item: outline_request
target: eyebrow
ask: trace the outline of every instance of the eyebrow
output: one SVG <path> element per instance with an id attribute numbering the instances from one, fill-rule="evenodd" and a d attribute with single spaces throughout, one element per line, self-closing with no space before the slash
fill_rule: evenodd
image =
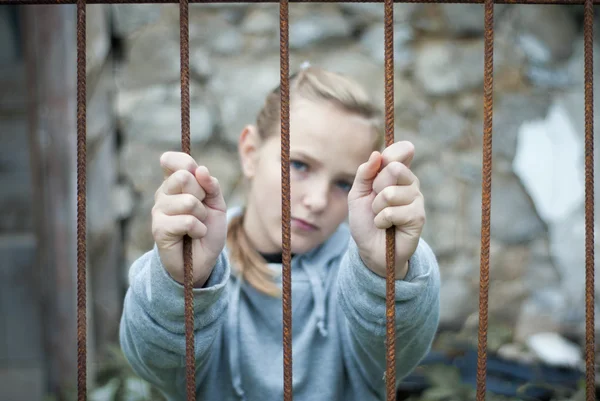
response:
<path id="1" fill-rule="evenodd" d="M 319 166 L 322 166 L 322 163 L 316 159 L 301 151 L 293 151 L 290 153 L 298 156 L 304 159 L 313 164 L 315 164 Z"/>
<path id="2" fill-rule="evenodd" d="M 292 151 L 290 156 L 293 157 L 293 156 L 297 156 L 304 159 L 310 163 L 318 166 L 322 166 L 322 163 L 316 159 L 310 156 L 302 151 Z M 348 180 L 352 183 L 354 182 L 355 178 L 355 173 L 341 173 L 341 177 Z"/>

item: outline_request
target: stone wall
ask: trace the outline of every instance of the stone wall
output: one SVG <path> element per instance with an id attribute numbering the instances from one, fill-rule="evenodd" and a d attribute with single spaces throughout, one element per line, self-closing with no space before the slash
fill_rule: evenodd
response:
<path id="1" fill-rule="evenodd" d="M 507 325 L 518 342 L 537 332 L 554 331 L 580 340 L 584 327 L 584 253 L 583 148 L 584 120 L 582 7 L 538 5 L 495 5 L 493 157 L 490 288 L 490 323 Z M 395 4 L 395 138 L 412 140 L 416 147 L 414 170 L 422 182 L 428 217 L 424 237 L 437 253 L 442 271 L 442 328 L 476 327 L 479 284 L 483 117 L 484 5 Z M 150 212 L 154 193 L 163 178 L 158 162 L 161 152 L 180 149 L 179 34 L 178 5 L 144 5 L 110 5 L 113 53 L 117 56 L 114 72 L 117 153 L 108 168 L 116 170 L 115 212 L 124 224 L 125 274 L 130 263 L 152 247 Z M 235 141 L 244 124 L 253 122 L 266 94 L 279 82 L 279 9 L 277 4 L 190 5 L 191 135 L 193 156 L 218 176 L 230 205 L 243 200 Z M 384 98 L 384 57 L 383 4 L 290 4 L 290 67 L 295 70 L 307 59 L 311 64 L 350 74 L 363 83 L 383 106 Z M 89 38 L 88 56 L 107 45 Z"/>

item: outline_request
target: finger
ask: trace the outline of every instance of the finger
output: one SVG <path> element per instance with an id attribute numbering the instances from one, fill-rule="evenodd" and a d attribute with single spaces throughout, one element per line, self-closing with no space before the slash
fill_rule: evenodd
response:
<path id="1" fill-rule="evenodd" d="M 418 181 L 416 177 L 408 167 L 402 163 L 398 162 L 393 162 L 382 169 L 373 182 L 373 189 L 376 193 L 380 193 L 384 189 L 390 186 L 403 185 L 412 185 L 414 182 L 418 187 Z"/>
<path id="2" fill-rule="evenodd" d="M 226 211 L 226 204 L 217 178 L 211 176 L 209 170 L 204 166 L 200 166 L 195 173 L 195 177 L 197 181 L 201 186 L 205 192 L 205 197 L 203 201 L 207 207 L 221 211 Z"/>
<path id="3" fill-rule="evenodd" d="M 424 209 L 420 206 L 420 202 L 416 201 L 408 205 L 389 207 L 386 208 L 376 215 L 374 221 L 375 226 L 380 229 L 386 229 L 395 226 L 399 227 L 404 226 L 414 226 L 423 225 L 425 221 L 425 214 Z"/>
<path id="4" fill-rule="evenodd" d="M 195 160 L 191 156 L 186 153 L 182 152 L 177 152 L 169 151 L 162 154 L 160 158 L 160 163 L 163 173 L 165 179 L 171 175 L 175 172 L 179 170 L 184 170 L 194 174 L 194 173 L 198 166 Z"/>
<path id="5" fill-rule="evenodd" d="M 382 190 L 375 198 L 372 205 L 372 210 L 375 215 L 379 214 L 384 208 L 390 207 L 408 205 L 420 196 L 420 191 L 413 185 L 406 186 L 390 186 Z"/>
<path id="6" fill-rule="evenodd" d="M 395 161 L 403 164 L 410 168 L 410 166 L 414 157 L 415 150 L 414 146 L 411 142 L 407 141 L 399 141 L 391 145 L 384 149 L 382 153 L 383 159 L 383 165 L 384 167 Z"/>
<path id="7" fill-rule="evenodd" d="M 164 194 L 171 195 L 187 193 L 192 195 L 200 201 L 204 201 L 206 197 L 206 191 L 202 187 L 193 174 L 185 170 L 178 170 L 164 181 L 162 186 Z"/>
<path id="8" fill-rule="evenodd" d="M 194 239 L 199 239 L 204 237 L 207 232 L 207 227 L 202 222 L 192 215 L 180 215 L 170 216 L 156 212 L 153 219 L 153 231 L 157 240 L 164 239 L 177 239 L 187 235 Z"/>
<path id="9" fill-rule="evenodd" d="M 381 156 L 379 152 L 376 151 L 372 153 L 367 161 L 359 166 L 350 192 L 347 199 L 351 200 L 356 199 L 370 194 L 373 189 L 373 181 L 376 177 L 381 164 Z"/>
<path id="10" fill-rule="evenodd" d="M 200 200 L 193 195 L 189 194 L 174 194 L 176 195 L 161 196 L 154 206 L 164 214 L 170 216 L 186 214 L 191 215 L 203 222 L 206 218 L 208 213 L 205 207 Z"/>

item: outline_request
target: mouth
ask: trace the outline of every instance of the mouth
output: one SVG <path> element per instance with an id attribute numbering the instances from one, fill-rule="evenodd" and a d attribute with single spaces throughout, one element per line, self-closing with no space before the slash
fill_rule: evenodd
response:
<path id="1" fill-rule="evenodd" d="M 319 230 L 319 227 L 305 220 L 297 218 L 292 217 L 291 221 L 292 225 L 304 231 L 315 231 Z"/>

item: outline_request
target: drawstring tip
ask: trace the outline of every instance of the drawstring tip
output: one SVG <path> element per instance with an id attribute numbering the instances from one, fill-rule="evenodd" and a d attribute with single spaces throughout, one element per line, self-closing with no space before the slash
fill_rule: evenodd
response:
<path id="1" fill-rule="evenodd" d="M 320 333 L 323 337 L 327 337 L 328 333 L 326 327 L 325 329 L 324 320 L 323 322 L 322 320 L 318 322 L 317 325 L 318 328 Z"/>

